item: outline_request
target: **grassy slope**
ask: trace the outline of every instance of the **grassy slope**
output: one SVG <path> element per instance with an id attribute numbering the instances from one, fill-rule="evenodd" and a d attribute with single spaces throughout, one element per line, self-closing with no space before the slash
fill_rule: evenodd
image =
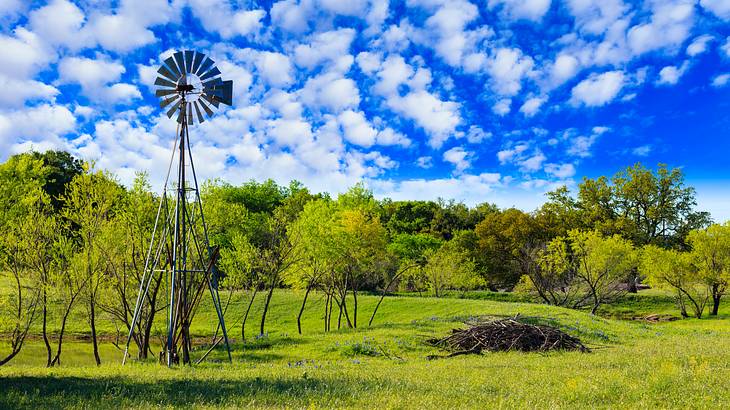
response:
<path id="1" fill-rule="evenodd" d="M 91 345 L 77 341 L 64 346 L 64 367 L 50 370 L 43 368 L 45 354 L 41 341 L 33 341 L 11 365 L 0 369 L 0 408 L 51 406 L 56 407 L 148 407 L 154 405 L 171 406 L 192 404 L 202 407 L 266 406 L 271 407 L 505 407 L 724 407 L 730 403 L 730 329 L 726 309 L 720 319 L 690 320 L 657 324 L 602 319 L 584 313 L 539 305 L 487 300 L 387 297 L 373 327 L 324 334 L 321 329 L 322 298 L 315 295 L 304 319 L 304 336 L 297 335 L 295 317 L 302 294 L 289 291 L 276 291 L 272 304 L 267 337 L 242 345 L 236 323 L 244 300 L 237 300 L 231 308 L 229 321 L 234 342 L 234 365 L 210 363 L 192 368 L 167 369 L 152 363 L 134 363 L 123 368 L 117 364 L 121 353 L 108 343 L 103 345 L 103 367 L 91 367 Z M 425 338 L 445 333 L 471 315 L 513 315 L 517 313 L 547 318 L 590 344 L 602 347 L 590 354 L 572 353 L 535 354 L 503 353 L 428 361 L 425 356 L 436 352 L 422 343 Z M 213 331 L 206 322 L 214 314 L 205 306 L 192 330 L 197 335 L 209 335 Z M 359 323 L 364 328 L 377 298 L 362 296 Z M 113 335 L 115 330 L 108 320 L 100 324 L 104 334 Z M 248 334 L 257 334 L 257 320 L 247 324 Z M 85 332 L 85 324 L 77 319 L 72 327 L 78 332 Z M 212 359 L 219 361 L 225 357 L 219 350 Z M 638 300 L 649 311 L 654 305 Z M 258 319 L 258 305 L 252 317 Z"/>

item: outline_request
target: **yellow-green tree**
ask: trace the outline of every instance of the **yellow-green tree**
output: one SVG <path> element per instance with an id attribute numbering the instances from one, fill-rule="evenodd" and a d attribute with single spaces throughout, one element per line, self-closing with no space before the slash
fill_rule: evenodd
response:
<path id="1" fill-rule="evenodd" d="M 691 254 L 704 282 L 709 288 L 713 304 L 710 314 L 717 316 L 721 300 L 727 289 L 730 278 L 730 221 L 723 224 L 714 224 L 705 229 L 691 231 L 687 237 L 691 250 Z"/>
<path id="2" fill-rule="evenodd" d="M 650 284 L 657 287 L 672 290 L 675 294 L 677 305 L 683 317 L 687 317 L 687 304 L 688 302 L 696 318 L 701 318 L 709 297 L 709 287 L 703 282 L 703 278 L 694 262 L 691 253 L 665 249 L 652 245 L 647 245 L 641 250 L 640 267 L 640 273 L 646 276 Z"/>

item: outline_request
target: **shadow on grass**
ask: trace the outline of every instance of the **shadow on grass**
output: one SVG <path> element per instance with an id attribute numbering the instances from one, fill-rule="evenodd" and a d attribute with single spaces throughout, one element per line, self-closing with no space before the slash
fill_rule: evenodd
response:
<path id="1" fill-rule="evenodd" d="M 250 405 L 289 406 L 301 407 L 316 402 L 323 406 L 334 405 L 340 406 L 349 404 L 345 400 L 385 387 L 363 380 L 303 378 L 256 378 L 236 380 L 185 379 L 173 380 L 168 379 L 143 381 L 121 376 L 93 378 L 71 377 L 58 377 L 13 376 L 0 378 L 0 408 L 14 409 L 21 408 L 115 408 L 165 406 L 181 407 L 200 406 L 232 406 L 237 407 Z"/>

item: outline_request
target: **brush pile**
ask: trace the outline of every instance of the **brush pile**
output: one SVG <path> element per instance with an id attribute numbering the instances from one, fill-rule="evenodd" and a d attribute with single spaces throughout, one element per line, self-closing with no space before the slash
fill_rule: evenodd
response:
<path id="1" fill-rule="evenodd" d="M 429 339 L 427 343 L 450 352 L 448 356 L 429 356 L 429 358 L 448 357 L 466 354 L 479 354 L 485 351 L 491 352 L 502 351 L 545 352 L 555 350 L 563 351 L 576 350 L 587 352 L 591 351 L 579 339 L 551 326 L 523 323 L 518 316 L 513 318 L 501 319 L 472 324 L 468 329 L 453 329 L 451 334 L 441 339 Z"/>

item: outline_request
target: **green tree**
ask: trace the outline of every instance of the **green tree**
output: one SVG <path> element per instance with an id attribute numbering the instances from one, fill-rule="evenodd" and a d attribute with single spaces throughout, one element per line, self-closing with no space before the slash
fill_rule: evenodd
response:
<path id="1" fill-rule="evenodd" d="M 624 239 L 617 235 L 604 237 L 598 231 L 584 231 L 572 230 L 568 236 L 572 254 L 574 275 L 586 287 L 592 303 L 591 313 L 595 314 L 601 304 L 610 302 L 621 296 L 624 291 L 621 285 L 621 281 L 637 264 L 636 257 L 633 246 L 630 241 Z"/>
<path id="2" fill-rule="evenodd" d="M 427 263 L 423 269 L 423 273 L 434 296 L 439 297 L 443 295 L 443 291 L 447 289 L 457 289 L 463 291 L 475 289 L 485 284 L 484 280 L 476 273 L 475 264 L 468 256 L 466 252 L 450 242 L 446 242 L 437 251 L 427 251 L 426 254 Z"/>
<path id="3" fill-rule="evenodd" d="M 691 231 L 687 239 L 691 247 L 692 256 L 705 282 L 709 288 L 713 304 L 710 314 L 717 316 L 721 300 L 725 293 L 730 279 L 730 221 L 723 224 L 714 224 L 705 229 Z"/>
<path id="4" fill-rule="evenodd" d="M 648 278 L 650 284 L 657 287 L 672 290 L 675 294 L 677 305 L 683 317 L 688 317 L 685 300 L 689 302 L 696 318 L 701 318 L 709 297 L 708 288 L 705 284 L 699 270 L 695 265 L 691 253 L 670 249 L 666 249 L 653 245 L 647 245 L 642 249 L 641 254 L 640 272 Z"/>
<path id="5" fill-rule="evenodd" d="M 490 213 L 476 226 L 475 233 L 478 238 L 478 246 L 479 256 L 477 260 L 478 266 L 490 288 L 494 289 L 502 287 L 512 288 L 520 279 L 519 260 L 521 249 L 528 244 L 541 242 L 540 234 L 532 217 L 524 212 L 512 208 L 501 212 Z"/>
<path id="6" fill-rule="evenodd" d="M 97 365 L 101 364 L 98 348 L 96 325 L 96 312 L 98 292 L 105 278 L 104 260 L 101 249 L 104 239 L 102 234 L 105 226 L 112 218 L 115 207 L 120 200 L 122 190 L 109 174 L 87 167 L 86 172 L 75 177 L 68 187 L 67 194 L 63 199 L 65 206 L 62 212 L 63 216 L 78 228 L 77 233 L 80 246 L 79 253 L 73 257 L 73 265 L 79 275 L 87 277 L 87 284 L 85 291 L 94 357 Z"/>

